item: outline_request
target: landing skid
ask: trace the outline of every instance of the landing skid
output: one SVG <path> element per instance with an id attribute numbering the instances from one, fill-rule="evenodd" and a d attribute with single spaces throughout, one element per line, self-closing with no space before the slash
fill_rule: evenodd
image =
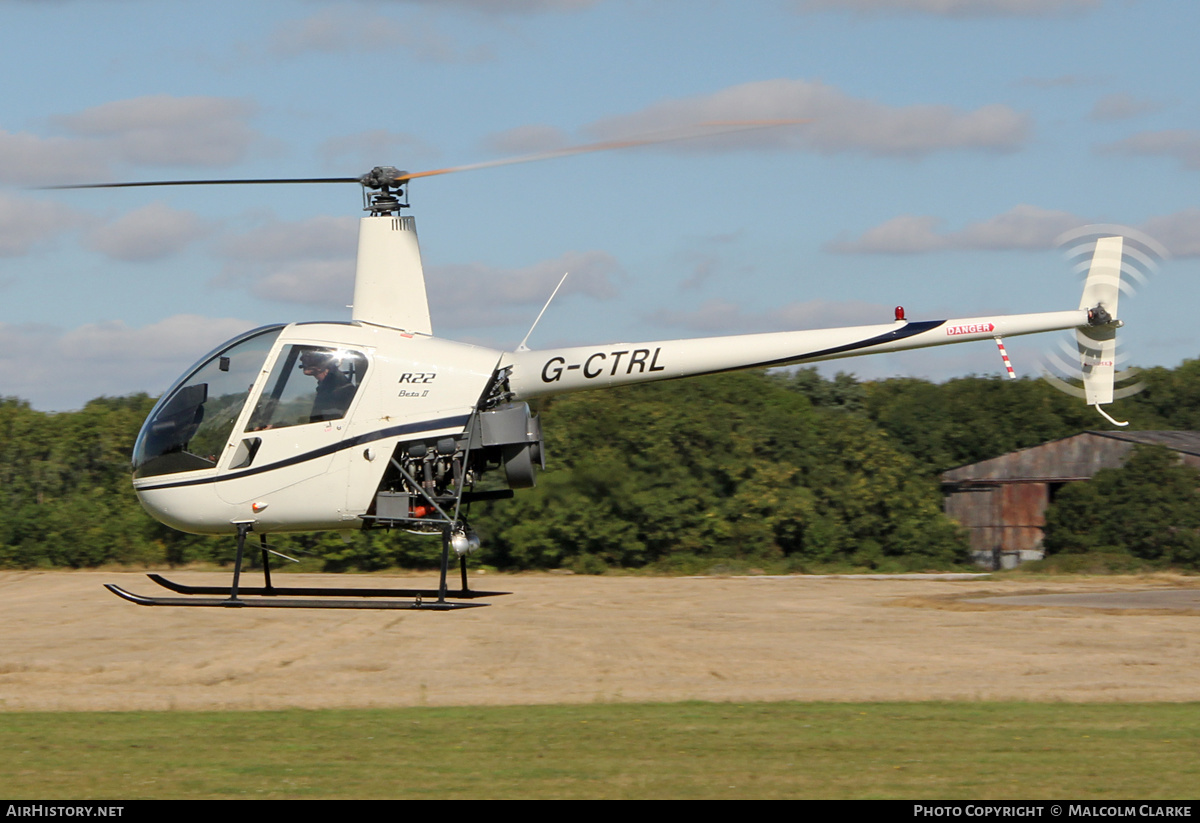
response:
<path id="1" fill-rule="evenodd" d="M 251 527 L 251 523 L 238 523 L 237 553 L 232 586 L 191 586 L 171 581 L 157 574 L 147 575 L 154 583 L 185 597 L 147 597 L 130 592 L 114 584 L 104 584 L 110 592 L 136 605 L 241 608 L 414 610 L 448 611 L 482 607 L 489 604 L 447 602 L 447 597 L 466 600 L 505 595 L 509 592 L 475 592 L 468 588 L 465 555 L 461 559 L 461 590 L 453 591 L 447 589 L 447 574 L 452 523 L 444 527 L 440 584 L 438 589 L 396 589 L 297 587 L 276 587 L 272 585 L 265 534 L 260 536 L 265 587 L 242 587 L 240 581 L 246 537 Z M 412 600 L 385 600 L 376 598 L 408 598 Z M 198 595 L 214 595 L 218 597 L 203 597 Z"/>
<path id="2" fill-rule="evenodd" d="M 114 584 L 104 584 L 109 591 L 130 602 L 144 606 L 181 606 L 204 607 L 247 608 L 332 609 L 415 610 L 447 611 L 481 607 L 489 604 L 482 603 L 457 603 L 441 601 L 424 602 L 420 596 L 410 601 L 379 600 L 311 599 L 289 599 L 272 597 L 252 598 L 208 598 L 191 596 L 181 597 L 147 597 L 130 592 Z M 226 595 L 231 590 L 225 589 Z"/>
<path id="3" fill-rule="evenodd" d="M 394 597 L 426 599 L 436 599 L 439 595 L 438 589 L 396 589 L 350 588 L 284 587 L 251 587 L 241 586 L 239 590 L 239 595 L 297 597 L 349 597 L 372 598 Z M 191 595 L 218 595 L 231 596 L 231 587 L 211 586 L 192 586 L 172 581 L 151 572 L 147 577 L 160 586 L 180 594 Z M 469 590 L 447 590 L 445 597 L 460 599 L 471 599 L 506 595 L 510 592 L 475 591 Z"/>

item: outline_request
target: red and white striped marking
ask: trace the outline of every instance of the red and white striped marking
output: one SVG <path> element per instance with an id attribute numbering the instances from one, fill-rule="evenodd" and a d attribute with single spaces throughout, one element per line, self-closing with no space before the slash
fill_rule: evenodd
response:
<path id="1" fill-rule="evenodd" d="M 995 340 L 1007 371 L 1008 375 L 1010 379 L 1016 379 L 1015 371 L 1011 363 L 1001 337 L 997 336 Z"/>

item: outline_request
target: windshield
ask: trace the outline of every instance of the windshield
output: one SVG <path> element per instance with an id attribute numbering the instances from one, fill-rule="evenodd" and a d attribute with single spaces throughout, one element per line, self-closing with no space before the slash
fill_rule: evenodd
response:
<path id="1" fill-rule="evenodd" d="M 276 326 L 254 331 L 235 339 L 212 353 L 161 399 L 141 429 L 134 451 L 134 477 L 142 477 L 212 468 L 218 460 L 254 383 L 261 371 L 270 349 L 284 327 Z"/>

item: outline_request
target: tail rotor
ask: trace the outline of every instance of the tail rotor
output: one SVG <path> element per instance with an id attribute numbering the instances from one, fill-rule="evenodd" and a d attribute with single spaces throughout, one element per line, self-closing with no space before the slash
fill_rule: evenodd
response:
<path id="1" fill-rule="evenodd" d="M 1074 329 L 1071 340 L 1060 340 L 1058 350 L 1047 354 L 1043 363 L 1043 378 L 1060 390 L 1083 399 L 1115 426 L 1128 425 L 1113 418 L 1101 407 L 1141 391 L 1144 385 L 1138 378 L 1138 369 L 1118 369 L 1126 357 L 1119 352 L 1116 332 L 1123 324 L 1119 318 L 1118 307 L 1121 294 L 1132 295 L 1157 271 L 1159 261 L 1168 256 L 1161 244 L 1143 233 L 1125 226 L 1091 225 L 1060 236 L 1058 242 L 1078 273 L 1087 273 L 1079 309 L 1087 312 L 1087 324 Z"/>

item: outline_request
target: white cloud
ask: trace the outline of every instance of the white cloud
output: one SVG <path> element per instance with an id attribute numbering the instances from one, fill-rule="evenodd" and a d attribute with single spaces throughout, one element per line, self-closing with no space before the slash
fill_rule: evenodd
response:
<path id="1" fill-rule="evenodd" d="M 950 245 L 944 236 L 937 234 L 935 230 L 943 221 L 938 217 L 915 215 L 900 215 L 868 230 L 853 241 L 839 240 L 825 244 L 824 250 L 842 253 L 890 253 L 897 254 L 922 253 L 946 248 Z"/>
<path id="2" fill-rule="evenodd" d="M 1067 88 L 1092 85 L 1100 81 L 1096 78 L 1084 75 L 1060 75 L 1052 77 L 1027 77 L 1013 82 L 1017 86 L 1024 86 L 1041 89 Z"/>
<path id="3" fill-rule="evenodd" d="M 999 103 L 968 111 L 945 105 L 925 104 L 899 107 L 850 96 L 822 82 L 793 79 L 776 79 L 738 85 L 707 95 L 657 103 L 635 113 L 610 118 L 591 124 L 586 130 L 604 140 L 678 129 L 680 125 L 727 121 L 808 119 L 808 124 L 743 131 L 666 144 L 673 151 L 706 152 L 752 149 L 812 151 L 824 154 L 859 152 L 876 155 L 918 157 L 937 151 L 955 150 L 1014 151 L 1025 145 L 1030 129 L 1029 117 Z"/>
<path id="4" fill-rule="evenodd" d="M 20 185 L 88 184 L 111 177 L 113 164 L 124 163 L 135 166 L 222 166 L 243 159 L 260 137 L 247 123 L 254 113 L 253 105 L 244 100 L 208 97 L 176 97 L 164 94 L 109 102 L 77 113 L 51 117 L 53 125 L 68 132 L 68 136 L 48 136 L 0 131 L 0 182 Z"/>
<path id="5" fill-rule="evenodd" d="M 1115 153 L 1136 156 L 1158 156 L 1172 158 L 1179 161 L 1185 169 L 1194 170 L 1200 169 L 1200 131 L 1179 129 L 1142 132 L 1120 141 L 1100 146 L 1099 151 L 1106 153 Z"/>
<path id="6" fill-rule="evenodd" d="M 661 310 L 646 318 L 657 326 L 682 329 L 689 333 L 712 335 L 721 334 L 740 334 L 890 323 L 893 318 L 893 307 L 861 301 L 836 302 L 821 300 L 789 303 L 763 312 L 747 313 L 738 305 L 726 300 L 716 299 L 707 302 L 695 311 L 673 311 Z"/>
<path id="7" fill-rule="evenodd" d="M 340 309 L 353 301 L 358 219 L 348 217 L 320 217 L 294 222 L 274 221 L 223 242 L 220 253 L 226 260 L 216 285 L 246 289 L 266 299 Z M 581 294 L 596 299 L 608 299 L 616 294 L 614 280 L 624 273 L 611 254 L 594 251 L 570 252 L 525 267 L 506 269 L 475 263 L 426 267 L 426 285 L 436 324 L 457 328 L 492 327 L 532 317 L 529 307 L 541 307 L 565 272 L 572 272 L 559 294 L 563 297 Z"/>
<path id="8" fill-rule="evenodd" d="M 1149 235 L 1164 245 L 1173 257 L 1200 257 L 1200 208 L 1192 207 L 1170 214 L 1149 219 L 1141 227 Z"/>
<path id="9" fill-rule="evenodd" d="M 108 175 L 108 158 L 102 148 L 93 141 L 60 137 L 43 137 L 27 133 L 11 133 L 0 131 L 0 182 L 18 185 L 45 185 L 90 182 Z"/>
<path id="10" fill-rule="evenodd" d="M 274 300 L 340 308 L 352 301 L 358 226 L 356 218 L 323 216 L 294 222 L 271 221 L 260 227 L 224 241 L 220 253 L 226 260 L 222 273 L 215 281 L 218 285 L 242 287 L 259 296 Z"/>
<path id="11" fill-rule="evenodd" d="M 312 258 L 347 258 L 353 263 L 359 222 L 356 218 L 322 216 L 291 222 L 269 221 L 263 225 L 226 241 L 223 247 L 223 255 L 234 260 L 263 262 L 267 263 Z"/>
<path id="12" fill-rule="evenodd" d="M 913 254 L 953 249 L 985 249 L 990 250 L 1055 248 L 1058 235 L 1089 222 L 1085 219 L 1063 211 L 1048 210 L 1022 203 L 1002 215 L 968 225 L 959 231 L 937 232 L 942 219 L 930 216 L 901 215 L 868 230 L 854 240 L 837 240 L 825 245 L 824 250 L 841 253 Z"/>
<path id="13" fill-rule="evenodd" d="M 614 281 L 624 275 L 621 266 L 610 254 L 597 250 L 582 252 L 567 252 L 556 258 L 515 269 L 501 269 L 478 263 L 437 266 L 427 269 L 427 286 L 431 307 L 436 321 L 452 328 L 488 328 L 521 321 L 531 322 L 565 273 L 571 272 L 556 299 L 560 299 L 573 295 L 583 295 L 598 300 L 611 299 L 617 292 Z"/>
<path id="14" fill-rule="evenodd" d="M 325 166 L 351 170 L 347 174 L 363 173 L 378 165 L 395 165 L 406 170 L 414 170 L 419 161 L 422 166 L 427 165 L 429 158 L 436 156 L 436 150 L 427 143 L 413 135 L 377 129 L 325 140 L 317 150 Z"/>
<path id="15" fill-rule="evenodd" d="M 355 265 L 353 259 L 345 260 L 313 260 L 295 261 L 275 266 L 253 279 L 250 288 L 253 294 L 265 299 L 321 306 L 339 310 L 353 302 Z"/>
<path id="16" fill-rule="evenodd" d="M 1020 204 L 1005 213 L 981 222 L 970 224 L 962 230 L 951 235 L 951 242 L 957 248 L 996 250 L 1018 249 L 1031 250 L 1054 248 L 1059 235 L 1086 223 L 1084 219 L 1065 211 L 1043 209 L 1032 205 Z"/>
<path id="17" fill-rule="evenodd" d="M 583 11 L 590 7 L 600 5 L 603 0 L 394 0 L 396 5 L 423 6 L 430 8 L 460 8 L 467 11 L 479 12 L 493 16 L 504 14 L 534 14 L 560 12 L 570 13 Z"/>
<path id="18" fill-rule="evenodd" d="M 485 150 L 504 155 L 518 155 L 557 151 L 569 146 L 572 142 L 566 132 L 554 126 L 539 124 L 532 124 L 511 129 L 492 135 L 485 140 Z"/>
<path id="19" fill-rule="evenodd" d="M 690 270 L 690 274 L 679 285 L 681 291 L 691 291 L 699 288 L 707 283 L 721 271 L 727 272 L 731 267 L 722 251 L 740 240 L 741 230 L 732 233 L 714 234 L 692 240 L 687 248 L 676 255 L 676 259 Z M 736 264 L 732 267 L 737 275 L 750 275 L 753 267 Z"/>
<path id="20" fill-rule="evenodd" d="M 75 230 L 87 222 L 87 218 L 80 213 L 60 204 L 0 193 L 0 257 L 22 256 L 28 253 L 37 246 L 52 240 L 58 234 Z"/>
<path id="21" fill-rule="evenodd" d="M 1113 93 L 1101 97 L 1095 104 L 1089 114 L 1090 118 L 1097 121 L 1106 121 L 1127 119 L 1158 110 L 1162 105 L 1152 100 L 1137 98 L 1126 93 Z"/>
<path id="22" fill-rule="evenodd" d="M 1058 248 L 1060 235 L 1096 222 L 1064 211 L 1049 210 L 1029 205 L 1019 205 L 1002 214 L 968 225 L 957 231 L 937 231 L 943 220 L 930 216 L 901 215 L 868 230 L 854 240 L 839 240 L 825 244 L 824 251 L 854 254 L 912 254 L 951 250 L 1037 250 Z M 1200 208 L 1188 208 L 1171 214 L 1150 218 L 1137 227 L 1174 257 L 1200 256 Z"/>
<path id="23" fill-rule="evenodd" d="M 439 8 L 454 7 L 492 14 L 519 14 L 549 12 L 570 12 L 581 11 L 598 4 L 603 0 L 397 0 L 406 4 Z"/>
<path id="24" fill-rule="evenodd" d="M 828 11 L 848 11 L 863 15 L 878 14 L 923 14 L 947 17 L 967 18 L 1015 16 L 1050 16 L 1082 12 L 1100 7 L 1100 0 L 794 0 L 797 10 L 803 12 Z"/>
<path id="25" fill-rule="evenodd" d="M 485 47 L 464 48 L 427 21 L 409 19 L 402 23 L 362 8 L 335 5 L 306 18 L 287 22 L 279 26 L 269 39 L 268 48 L 274 54 L 288 58 L 310 53 L 334 54 L 348 52 L 392 52 L 398 49 L 407 49 L 420 59 L 432 62 L 479 62 L 493 59 L 492 51 Z"/>
<path id="26" fill-rule="evenodd" d="M 385 52 L 407 49 L 420 59 L 432 62 L 474 63 L 492 60 L 496 56 L 488 46 L 463 46 L 433 24 L 428 14 L 408 15 L 401 21 L 358 5 L 343 4 L 328 7 L 306 18 L 288 21 L 278 26 L 268 41 L 268 49 L 274 54 L 288 58 L 308 53 Z M 581 11 L 602 0 L 401 0 L 394 4 L 422 7 L 438 12 L 451 8 L 480 12 L 490 16 Z"/>
<path id="27" fill-rule="evenodd" d="M 91 364 L 118 363 L 129 358 L 134 351 L 142 354 L 147 361 L 161 363 L 187 361 L 180 364 L 182 369 L 221 342 L 252 327 L 246 321 L 227 318 L 213 318 L 196 315 L 176 315 L 142 328 L 130 328 L 122 320 L 84 325 L 67 331 L 59 337 L 59 350 L 80 357 Z"/>
<path id="28" fill-rule="evenodd" d="M 53 121 L 77 137 L 91 139 L 109 156 L 114 156 L 134 165 L 169 166 L 177 165 L 210 167 L 232 164 L 245 157 L 259 135 L 246 124 L 256 109 L 249 101 L 230 98 L 204 97 L 182 97 L 160 94 L 105 103 L 75 114 L 56 117 Z"/>
<path id="29" fill-rule="evenodd" d="M 159 201 L 128 213 L 104 225 L 93 228 L 84 238 L 84 246 L 114 259 L 130 262 L 158 260 L 181 252 L 194 241 L 208 235 L 212 225 L 190 212 L 172 209 Z"/>
<path id="30" fill-rule="evenodd" d="M 239 319 L 179 315 L 142 328 L 131 328 L 119 321 L 87 325 L 68 330 L 40 324 L 0 324 L 0 382 L 5 394 L 29 400 L 35 408 L 46 410 L 67 410 L 81 407 L 85 402 L 99 396 L 118 396 L 138 392 L 158 394 L 209 349 L 250 328 L 254 324 Z"/>
<path id="31" fill-rule="evenodd" d="M 331 7 L 306 18 L 284 22 L 274 33 L 269 42 L 270 51 L 283 56 L 293 56 L 313 52 L 336 53 L 355 49 L 370 51 L 386 50 L 408 42 L 411 35 L 398 23 L 382 16 L 361 11 L 356 14 L 344 7 Z"/>

